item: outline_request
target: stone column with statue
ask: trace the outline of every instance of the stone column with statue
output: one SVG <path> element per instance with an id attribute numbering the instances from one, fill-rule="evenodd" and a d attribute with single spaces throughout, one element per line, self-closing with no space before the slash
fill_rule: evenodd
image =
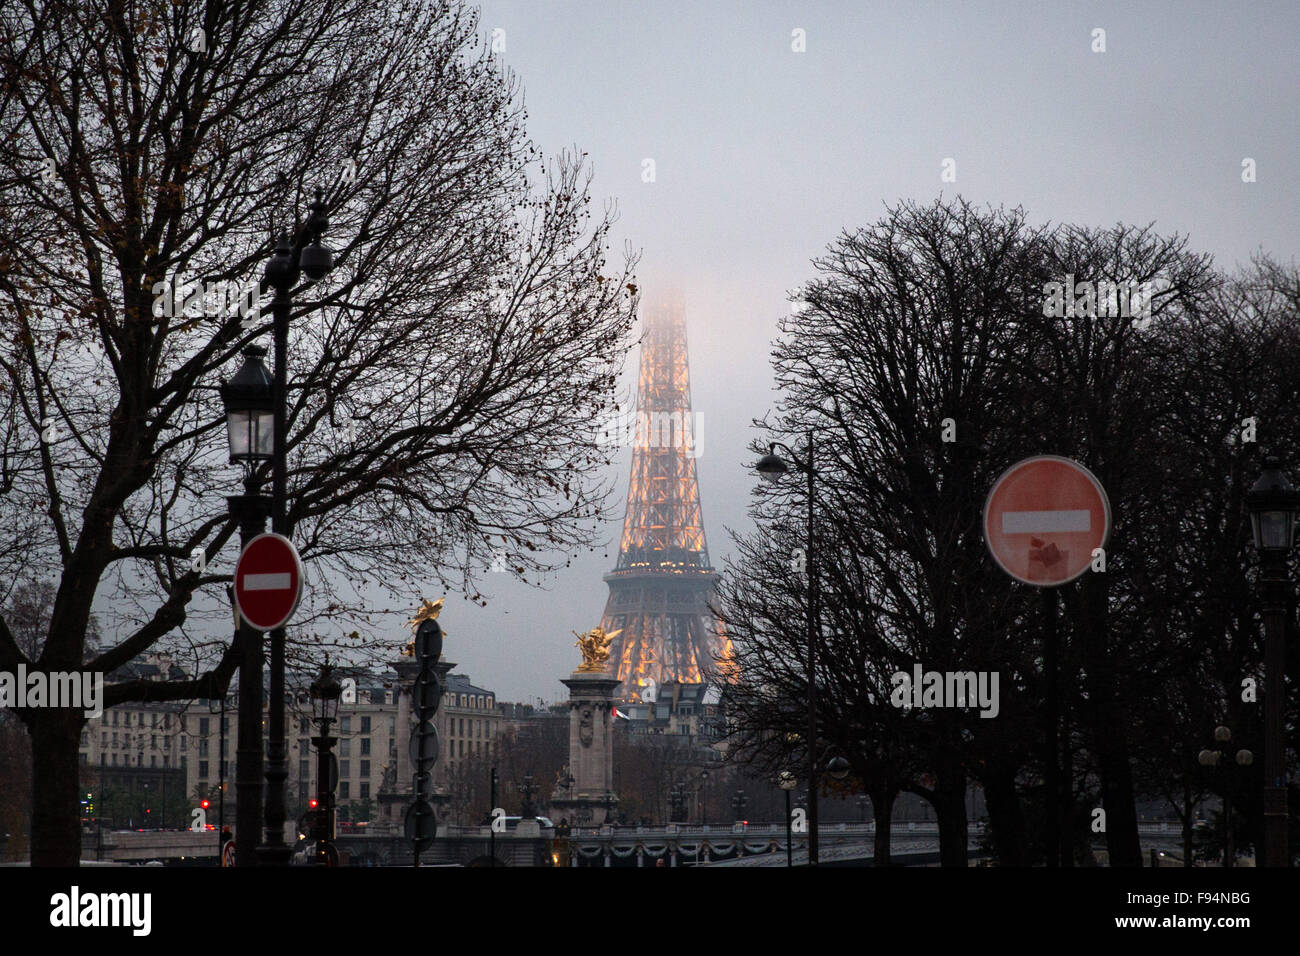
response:
<path id="1" fill-rule="evenodd" d="M 380 809 L 381 822 L 392 827 L 400 827 L 404 814 L 414 797 L 413 781 L 414 769 L 410 756 L 409 737 L 415 723 L 412 695 L 414 682 L 421 669 L 415 655 L 415 636 L 401 650 L 401 658 L 391 665 L 399 677 L 393 689 L 393 701 L 396 711 L 394 752 L 387 756 L 383 769 L 382 781 L 376 796 Z M 447 787 L 445 761 L 439 761 L 434 768 L 432 790 L 425 798 L 442 811 L 451 800 Z M 424 620 L 437 618 L 446 598 L 441 598 L 435 602 L 423 600 L 415 615 L 407 624 L 414 634 Z M 446 661 L 444 654 L 434 668 L 441 685 L 445 687 L 446 675 L 455 665 Z M 445 718 L 439 713 L 439 724 Z"/>
<path id="2" fill-rule="evenodd" d="M 598 627 L 584 634 L 575 634 L 584 661 L 563 683 L 570 689 L 569 709 L 570 717 L 569 764 L 550 802 L 552 813 L 562 814 L 571 825 L 599 825 L 613 820 L 618 800 L 613 788 L 613 759 L 612 755 L 614 692 L 621 682 L 609 672 L 610 644 L 620 631 L 606 632 Z"/>

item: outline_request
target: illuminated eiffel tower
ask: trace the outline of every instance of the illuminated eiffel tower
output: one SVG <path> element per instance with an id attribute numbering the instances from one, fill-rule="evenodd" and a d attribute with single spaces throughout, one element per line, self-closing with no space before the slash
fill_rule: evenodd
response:
<path id="1" fill-rule="evenodd" d="M 700 682 L 712 671 L 725 669 L 733 651 L 723 629 L 708 610 L 708 602 L 718 576 L 709 562 L 696 469 L 702 428 L 692 414 L 685 323 L 681 306 L 669 306 L 650 312 L 641 344 L 639 380 L 632 462 L 624 526 L 616 569 L 603 576 L 610 590 L 601 625 L 607 631 L 621 630 L 611 647 L 610 659 L 622 684 L 617 693 L 625 700 L 639 700 L 650 682 Z"/>

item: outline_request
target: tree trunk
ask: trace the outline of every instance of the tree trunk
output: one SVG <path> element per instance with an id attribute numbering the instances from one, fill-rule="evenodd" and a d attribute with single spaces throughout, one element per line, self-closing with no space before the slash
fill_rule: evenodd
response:
<path id="1" fill-rule="evenodd" d="M 872 813 L 875 826 L 873 866 L 890 866 L 890 855 L 892 808 L 898 793 L 896 789 L 882 788 L 871 792 Z"/>
<path id="2" fill-rule="evenodd" d="M 78 759 L 80 733 L 85 720 L 82 713 L 74 709 L 44 709 L 33 711 L 30 724 L 33 769 L 31 865 L 35 867 L 79 867 L 81 847 Z"/>
<path id="3" fill-rule="evenodd" d="M 1030 866 L 1028 850 L 1025 839 L 1026 823 L 1022 805 L 1015 785 L 1016 769 L 1010 765 L 999 765 L 984 781 L 984 790 L 993 847 L 999 864 L 1003 866 Z"/>
<path id="4" fill-rule="evenodd" d="M 1097 754 L 1103 806 L 1106 812 L 1106 838 L 1110 867 L 1138 867 L 1142 866 L 1132 775 L 1126 736 L 1127 723 L 1124 709 L 1115 692 L 1114 660 L 1107 647 L 1108 625 L 1105 612 L 1106 586 L 1100 575 L 1089 575 L 1084 587 L 1085 625 L 1078 633 L 1082 639 L 1092 701 L 1092 743 Z"/>
<path id="5" fill-rule="evenodd" d="M 938 821 L 940 844 L 940 861 L 942 866 L 966 867 L 969 863 L 967 817 L 965 802 L 966 775 L 964 770 L 954 762 L 942 772 L 931 801 Z"/>

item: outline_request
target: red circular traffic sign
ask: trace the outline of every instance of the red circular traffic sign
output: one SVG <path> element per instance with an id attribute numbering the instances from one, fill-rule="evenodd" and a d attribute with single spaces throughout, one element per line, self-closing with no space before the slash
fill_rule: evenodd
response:
<path id="1" fill-rule="evenodd" d="M 1052 587 L 1072 581 L 1089 569 L 1095 549 L 1104 547 L 1111 529 L 1111 510 L 1105 490 L 1090 470 L 1075 461 L 1058 456 L 1044 455 L 1025 459 L 1010 467 L 994 484 L 985 503 L 983 522 L 985 539 L 992 557 L 1005 572 L 1020 581 L 1040 587 Z"/>
<path id="2" fill-rule="evenodd" d="M 281 627 L 295 611 L 301 595 L 304 570 L 293 542 L 278 534 L 267 532 L 255 536 L 243 550 L 235 570 L 235 597 L 240 613 L 248 624 L 259 630 L 266 631 Z"/>

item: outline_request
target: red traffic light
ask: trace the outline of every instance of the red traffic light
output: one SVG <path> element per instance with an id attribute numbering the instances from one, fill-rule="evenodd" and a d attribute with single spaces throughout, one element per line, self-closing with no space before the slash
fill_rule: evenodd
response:
<path id="1" fill-rule="evenodd" d="M 314 798 L 309 800 L 309 808 L 314 809 L 318 808 L 318 800 Z"/>
<path id="2" fill-rule="evenodd" d="M 207 810 L 210 806 L 210 801 L 206 799 L 201 801 L 201 808 Z"/>

